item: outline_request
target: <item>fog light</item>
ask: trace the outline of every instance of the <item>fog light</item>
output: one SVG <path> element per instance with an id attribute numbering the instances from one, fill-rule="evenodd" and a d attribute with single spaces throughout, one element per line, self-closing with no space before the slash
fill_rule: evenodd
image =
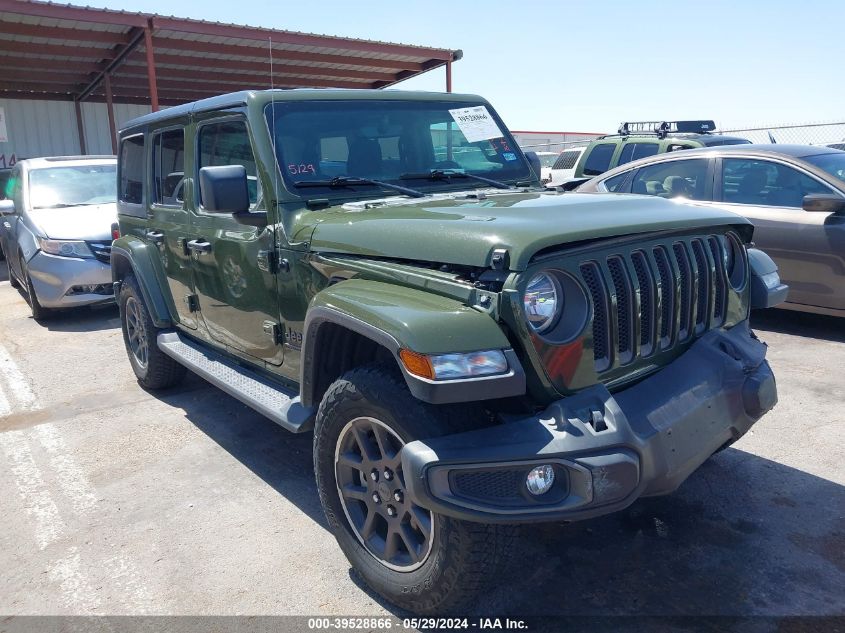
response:
<path id="1" fill-rule="evenodd" d="M 531 494 L 537 496 L 544 494 L 550 490 L 554 482 L 555 476 L 553 467 L 547 464 L 533 468 L 528 474 L 526 478 L 526 487 Z"/>

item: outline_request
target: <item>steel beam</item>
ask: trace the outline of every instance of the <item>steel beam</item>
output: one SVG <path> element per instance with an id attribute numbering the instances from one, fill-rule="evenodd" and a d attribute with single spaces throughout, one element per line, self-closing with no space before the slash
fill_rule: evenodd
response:
<path id="1" fill-rule="evenodd" d="M 157 84 L 153 43 L 152 37 L 153 21 L 151 18 L 144 29 L 144 35 L 149 89 L 151 108 L 154 113 L 159 109 Z"/>
<path id="2" fill-rule="evenodd" d="M 110 76 L 107 72 L 104 77 L 104 88 L 107 107 L 112 153 L 116 155 L 117 147 L 116 128 L 113 104 L 113 99 Z"/>
<path id="3" fill-rule="evenodd" d="M 274 65 L 278 63 L 282 64 L 289 61 L 319 62 L 400 70 L 423 70 L 423 62 L 417 62 L 376 59 L 350 55 L 313 53 L 298 51 L 292 51 L 274 48 Z M 169 38 L 158 35 L 158 50 L 172 50 L 223 55 L 231 53 L 236 48 L 239 55 L 255 57 L 261 60 L 266 60 L 269 64 L 269 52 L 267 46 L 240 46 L 234 47 L 221 45 L 216 43 Z M 438 64 L 444 63 L 438 60 Z"/>
<path id="4" fill-rule="evenodd" d="M 124 46 L 122 50 L 112 52 L 110 61 L 106 62 L 105 67 L 97 75 L 80 93 L 78 97 L 81 101 L 88 97 L 101 82 L 107 73 L 113 73 L 117 67 L 121 65 L 126 58 L 140 43 L 144 38 L 145 31 L 141 29 L 135 29 L 132 38 L 129 43 Z"/>
<path id="5" fill-rule="evenodd" d="M 220 37 L 247 39 L 266 43 L 270 37 L 274 44 L 334 48 L 367 53 L 390 54 L 441 60 L 451 59 L 452 51 L 448 50 L 369 41 L 337 37 L 320 36 L 294 32 L 276 31 L 269 29 L 192 21 L 156 16 L 154 20 L 156 29 L 161 30 L 208 35 Z"/>
<path id="6" fill-rule="evenodd" d="M 21 2 L 17 0 L 0 0 L 0 13 L 42 17 L 55 19 L 118 25 L 142 27 L 146 23 L 147 17 L 143 14 L 103 10 L 95 10 L 85 7 L 76 7 L 69 5 L 62 5 L 43 2 Z"/>
<path id="7" fill-rule="evenodd" d="M 86 147 L 83 119 L 81 109 L 81 105 L 79 101 L 75 99 L 74 102 L 75 111 L 77 126 L 78 137 L 80 148 L 80 154 L 87 154 Z"/>
<path id="8" fill-rule="evenodd" d="M 0 27 L 0 31 L 6 34 L 45 38 L 52 40 L 67 40 L 83 42 L 105 43 L 113 46 L 128 43 L 131 37 L 129 32 L 118 32 L 48 26 L 41 24 L 30 24 L 4 21 Z"/>
<path id="9" fill-rule="evenodd" d="M 256 61 L 210 58 L 209 57 L 169 55 L 156 52 L 156 62 L 157 76 L 161 78 L 182 76 L 189 77 L 205 72 L 216 77 L 221 75 L 215 70 L 254 72 L 269 77 L 269 60 Z M 308 75 L 320 77 L 334 77 L 372 81 L 385 80 L 392 81 L 395 77 L 395 72 L 386 70 L 360 70 L 338 69 L 316 66 L 290 64 L 274 59 L 273 67 L 274 76 L 297 75 Z M 136 52 L 129 57 L 121 68 L 121 74 L 146 74 L 144 57 L 142 53 Z M 173 68 L 169 66 L 179 66 L 182 68 Z"/>

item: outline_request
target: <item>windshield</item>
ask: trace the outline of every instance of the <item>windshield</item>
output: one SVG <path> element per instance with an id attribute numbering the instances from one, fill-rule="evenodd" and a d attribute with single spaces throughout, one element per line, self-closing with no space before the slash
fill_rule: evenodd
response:
<path id="1" fill-rule="evenodd" d="M 555 163 L 558 157 L 558 154 L 538 154 L 539 159 L 540 161 L 541 167 L 546 167 L 551 168 Z"/>
<path id="2" fill-rule="evenodd" d="M 823 170 L 841 181 L 845 182 L 845 152 L 838 152 L 836 153 L 823 154 L 812 156 L 807 156 L 803 159 Z"/>
<path id="3" fill-rule="evenodd" d="M 275 136 L 277 158 L 288 189 L 306 195 L 348 195 L 353 190 L 358 192 L 387 190 L 379 184 L 361 182 L 367 180 L 398 184 L 416 189 L 487 187 L 491 185 L 475 178 L 427 178 L 433 170 L 465 173 L 505 182 L 531 179 L 528 165 L 509 133 L 493 111 L 478 103 L 426 101 L 333 101 L 279 102 L 268 105 L 266 111 L 269 131 Z M 342 178 L 354 178 L 357 182 L 341 188 L 319 185 Z"/>
<path id="4" fill-rule="evenodd" d="M 92 205 L 116 202 L 117 187 L 116 182 L 116 164 L 91 164 L 84 165 L 53 167 L 36 169 L 29 171 L 29 190 L 30 204 L 33 209 L 56 208 L 71 206 Z"/>

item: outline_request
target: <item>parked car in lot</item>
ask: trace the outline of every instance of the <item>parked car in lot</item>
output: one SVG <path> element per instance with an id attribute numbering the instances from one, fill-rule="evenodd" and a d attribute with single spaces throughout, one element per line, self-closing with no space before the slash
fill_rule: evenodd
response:
<path id="1" fill-rule="evenodd" d="M 713 121 L 704 120 L 700 121 L 646 122 L 626 122 L 621 124 L 617 134 L 603 136 L 593 140 L 582 154 L 575 169 L 574 178 L 587 178 L 596 176 L 608 170 L 632 161 L 654 155 L 696 148 L 743 144 L 751 143 L 747 139 L 713 133 L 716 127 Z"/>
<path id="2" fill-rule="evenodd" d="M 11 285 L 23 288 L 34 318 L 44 318 L 54 309 L 114 301 L 110 269 L 111 226 L 116 220 L 116 158 L 73 156 L 21 160 L 12 170 L 9 182 L 9 199 L 0 201 L 0 244 L 7 258 Z"/>
<path id="3" fill-rule="evenodd" d="M 559 152 L 543 151 L 535 152 L 539 160 L 541 169 L 540 179 L 543 184 L 549 183 L 551 180 L 551 170 L 559 155 Z"/>
<path id="4" fill-rule="evenodd" d="M 546 184 L 551 187 L 558 186 L 570 179 L 574 177 L 576 165 L 581 156 L 588 147 L 585 145 L 578 147 L 571 147 L 564 150 L 560 153 L 551 168 L 549 174 L 549 180 Z"/>
<path id="5" fill-rule="evenodd" d="M 672 492 L 713 453 L 743 435 L 777 400 L 774 378 L 765 358 L 766 348 L 749 330 L 748 307 L 772 305 L 785 295 L 773 262 L 750 246 L 750 222 L 729 212 L 646 198 L 566 194 L 545 190 L 492 106 L 479 96 L 372 90 L 298 90 L 237 93 L 179 106 L 132 120 L 120 131 L 118 205 L 121 237 L 114 242 L 111 258 L 128 358 L 141 386 L 153 390 L 177 385 L 188 368 L 292 432 L 314 431 L 313 453 L 319 499 L 338 545 L 367 584 L 390 601 L 417 612 L 443 613 L 464 604 L 500 575 L 517 523 L 584 520 L 623 509 L 640 497 Z"/>
<path id="6" fill-rule="evenodd" d="M 755 224 L 754 243 L 776 260 L 782 280 L 790 287 L 788 300 L 781 307 L 817 313 L 845 316 L 845 269 L 842 262 L 845 249 L 845 152 L 818 146 L 769 144 L 720 147 L 646 159 L 610 171 L 578 188 L 582 192 L 640 193 L 669 198 L 680 197 L 726 208 L 743 215 Z"/>

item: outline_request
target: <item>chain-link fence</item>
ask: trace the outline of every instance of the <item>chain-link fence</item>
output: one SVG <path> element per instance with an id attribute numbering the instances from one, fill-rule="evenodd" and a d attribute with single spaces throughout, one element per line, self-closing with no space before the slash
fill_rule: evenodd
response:
<path id="1" fill-rule="evenodd" d="M 831 122 L 827 123 L 814 123 L 790 125 L 759 126 L 743 128 L 728 128 L 720 130 L 716 133 L 742 137 L 756 143 L 771 143 L 817 145 L 842 144 L 838 149 L 845 149 L 845 122 Z"/>

